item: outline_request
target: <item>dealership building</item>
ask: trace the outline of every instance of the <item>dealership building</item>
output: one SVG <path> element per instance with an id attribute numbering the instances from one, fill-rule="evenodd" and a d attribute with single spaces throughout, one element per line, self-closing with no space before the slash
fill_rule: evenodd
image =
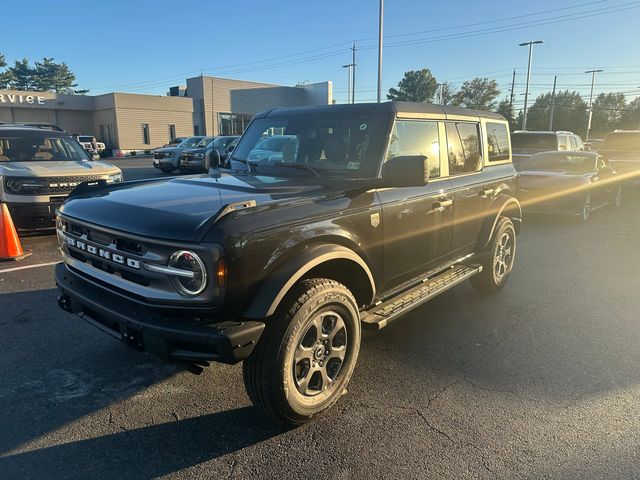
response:
<path id="1" fill-rule="evenodd" d="M 230 135 L 242 133 L 252 116 L 261 111 L 272 108 L 328 104 L 332 104 L 332 81 L 291 87 L 205 76 L 186 79 L 186 86 L 171 87 L 167 96 L 121 93 L 109 93 L 95 96 L 62 94 L 58 93 L 0 90 L 0 123 L 26 122 L 56 124 L 68 132 L 76 134 L 94 135 L 109 148 L 122 151 L 153 149 L 167 143 L 171 138 L 195 135 Z"/>

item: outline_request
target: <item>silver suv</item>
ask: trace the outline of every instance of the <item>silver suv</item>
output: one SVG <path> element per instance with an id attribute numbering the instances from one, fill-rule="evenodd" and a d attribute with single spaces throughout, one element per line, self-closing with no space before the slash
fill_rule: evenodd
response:
<path id="1" fill-rule="evenodd" d="M 86 181 L 105 180 L 109 183 L 122 182 L 122 173 L 120 169 L 110 164 L 99 162 L 91 162 L 88 155 L 75 138 L 66 132 L 37 127 L 0 125 L 0 202 L 7 204 L 17 229 L 46 229 L 55 227 L 55 211 L 77 185 Z"/>
<path id="2" fill-rule="evenodd" d="M 568 131 L 528 131 L 519 130 L 512 132 L 511 137 L 512 153 L 514 166 L 519 167 L 533 155 L 538 153 L 550 151 L 584 151 L 585 147 L 580 137 L 572 132 Z"/>

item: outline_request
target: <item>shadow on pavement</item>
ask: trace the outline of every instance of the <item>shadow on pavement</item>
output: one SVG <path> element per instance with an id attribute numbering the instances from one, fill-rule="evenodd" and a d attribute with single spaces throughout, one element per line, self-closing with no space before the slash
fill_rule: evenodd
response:
<path id="1" fill-rule="evenodd" d="M 84 479 L 113 478 L 114 472 L 126 472 L 125 478 L 154 478 L 228 454 L 283 433 L 285 429 L 268 420 L 251 406 L 238 409 L 146 427 L 40 449 L 0 458 L 0 471 L 3 479 L 34 478 L 53 478 Z"/>

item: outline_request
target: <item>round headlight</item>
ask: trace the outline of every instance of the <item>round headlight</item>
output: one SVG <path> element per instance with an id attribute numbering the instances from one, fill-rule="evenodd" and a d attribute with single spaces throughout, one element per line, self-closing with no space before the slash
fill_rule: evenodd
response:
<path id="1" fill-rule="evenodd" d="M 176 269 L 183 270 L 186 275 L 176 275 L 172 277 L 173 282 L 178 291 L 184 295 L 193 296 L 200 294 L 205 289 L 207 282 L 207 275 L 205 266 L 201 259 L 193 252 L 184 250 L 180 250 L 172 254 L 169 261 L 169 266 Z"/>
<path id="2" fill-rule="evenodd" d="M 21 181 L 17 180 L 7 180 L 6 185 L 9 190 L 17 193 L 21 191 L 23 187 L 23 185 Z"/>

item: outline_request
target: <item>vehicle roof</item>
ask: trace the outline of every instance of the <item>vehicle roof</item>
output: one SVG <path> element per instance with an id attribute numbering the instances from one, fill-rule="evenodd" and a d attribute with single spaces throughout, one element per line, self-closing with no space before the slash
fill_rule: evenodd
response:
<path id="1" fill-rule="evenodd" d="M 392 114 L 396 116 L 400 114 L 416 114 L 423 115 L 428 114 L 450 116 L 457 116 L 480 117 L 505 120 L 503 116 L 494 112 L 482 111 L 453 106 L 443 106 L 434 104 L 411 102 L 391 101 L 380 103 L 366 103 L 310 106 L 275 109 L 262 112 L 256 115 L 255 118 L 276 117 L 284 116 L 292 114 L 296 115 L 311 114 L 334 113 L 348 113 L 371 114 L 381 113 Z"/>
<path id="2" fill-rule="evenodd" d="M 65 131 L 51 130 L 46 128 L 36 127 L 32 127 L 21 125 L 14 125 L 0 124 L 0 133 L 9 133 L 17 135 L 23 135 L 27 136 L 32 135 L 36 133 L 41 134 L 46 133 L 47 136 L 52 137 L 71 137 L 71 135 Z"/>
<path id="3" fill-rule="evenodd" d="M 0 127 L 22 127 L 33 128 L 39 130 L 48 130 L 62 132 L 67 133 L 62 128 L 57 125 L 48 123 L 32 122 L 0 122 Z"/>

